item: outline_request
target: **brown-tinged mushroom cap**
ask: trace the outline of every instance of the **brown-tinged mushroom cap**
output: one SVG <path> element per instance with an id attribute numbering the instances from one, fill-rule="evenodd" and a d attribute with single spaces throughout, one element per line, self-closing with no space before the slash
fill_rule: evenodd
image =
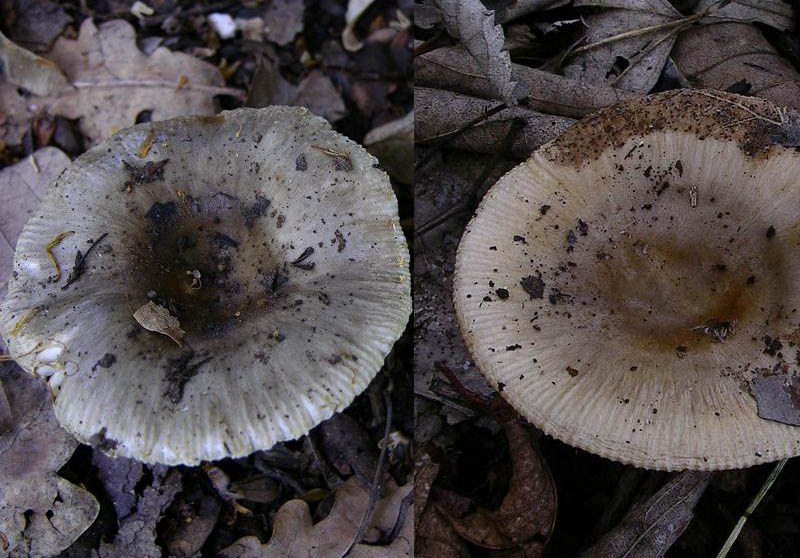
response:
<path id="1" fill-rule="evenodd" d="M 19 237 L 9 295 L 0 308 L 1 331 L 11 354 L 26 370 L 46 379 L 53 392 L 58 420 L 78 438 L 111 454 L 174 465 L 241 455 L 299 436 L 350 403 L 378 372 L 388 351 L 404 329 L 410 310 L 407 246 L 399 225 L 396 200 L 387 176 L 365 150 L 304 109 L 275 107 L 260 110 L 242 109 L 210 117 L 187 117 L 140 125 L 121 132 L 77 159 L 50 187 L 42 205 Z M 61 269 L 60 279 L 48 253 L 48 246 Z"/>
<path id="2" fill-rule="evenodd" d="M 457 259 L 454 299 L 463 335 L 481 370 L 513 406 L 545 432 L 572 445 L 618 461 L 654 469 L 721 469 L 747 466 L 800 454 L 800 428 L 760 418 L 747 382 L 758 375 L 779 374 L 787 378 L 797 373 L 800 314 L 800 217 L 798 116 L 763 100 L 710 91 L 678 91 L 624 102 L 582 120 L 503 177 L 488 193 L 463 236 Z"/>

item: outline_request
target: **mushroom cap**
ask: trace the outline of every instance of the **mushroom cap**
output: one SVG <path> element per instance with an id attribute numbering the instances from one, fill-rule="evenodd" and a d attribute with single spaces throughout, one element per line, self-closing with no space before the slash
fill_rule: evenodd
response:
<path id="1" fill-rule="evenodd" d="M 349 404 L 372 380 L 405 327 L 410 311 L 409 257 L 390 180 L 364 148 L 332 130 L 327 122 L 298 107 L 231 110 L 212 117 L 187 117 L 138 125 L 123 131 L 78 158 L 50 187 L 40 208 L 28 222 L 18 242 L 9 294 L 0 308 L 0 325 L 10 353 L 24 369 L 49 381 L 59 422 L 81 441 L 95 445 L 110 454 L 169 464 L 195 464 L 203 460 L 242 456 L 303 434 Z M 59 281 L 46 249 L 58 237 L 52 253 L 63 270 Z"/>
<path id="2" fill-rule="evenodd" d="M 800 260 L 795 256 L 800 237 L 798 170 L 800 166 L 799 117 L 763 100 L 700 90 L 670 92 L 624 102 L 581 120 L 498 181 L 484 198 L 459 245 L 454 284 L 455 307 L 465 342 L 485 376 L 518 411 L 547 434 L 600 456 L 645 468 L 711 470 L 742 467 L 800 454 L 800 428 L 760 418 L 747 383 L 758 376 L 779 374 L 786 379 L 797 373 L 800 356 L 795 345 L 800 339 Z"/>

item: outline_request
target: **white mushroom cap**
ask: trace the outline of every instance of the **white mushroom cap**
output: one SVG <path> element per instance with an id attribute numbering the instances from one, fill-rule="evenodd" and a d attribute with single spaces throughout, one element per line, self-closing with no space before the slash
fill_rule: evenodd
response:
<path id="1" fill-rule="evenodd" d="M 10 352 L 26 370 L 46 378 L 54 394 L 57 419 L 75 436 L 112 454 L 173 465 L 247 454 L 299 436 L 349 404 L 375 376 L 411 313 L 407 246 L 398 221 L 397 202 L 386 174 L 363 148 L 330 129 L 329 124 L 304 109 L 275 107 L 259 110 L 241 109 L 210 117 L 183 117 L 163 122 L 139 125 L 121 132 L 77 159 L 50 187 L 41 207 L 20 235 L 8 297 L 0 308 L 0 324 Z M 71 230 L 52 250 L 63 271 L 59 282 L 46 250 L 51 240 Z M 179 322 L 177 329 L 159 332 L 154 320 Z M 75 274 L 77 251 L 85 258 L 85 273 Z"/>
<path id="2" fill-rule="evenodd" d="M 797 375 L 800 337 L 800 237 L 799 118 L 763 100 L 710 91 L 674 91 L 617 105 L 582 120 L 503 177 L 488 193 L 466 231 L 459 248 L 454 289 L 455 306 L 464 338 L 482 372 L 516 409 L 546 433 L 587 451 L 637 466 L 656 469 L 718 469 L 742 467 L 800 454 L 800 428 L 760 418 L 747 382 L 761 375 Z"/>

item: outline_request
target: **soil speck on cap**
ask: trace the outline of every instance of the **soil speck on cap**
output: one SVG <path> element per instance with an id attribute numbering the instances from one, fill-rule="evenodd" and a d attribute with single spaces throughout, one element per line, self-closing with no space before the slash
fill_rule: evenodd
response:
<path id="1" fill-rule="evenodd" d="M 499 298 L 504 300 L 509 298 L 510 294 L 508 290 L 504 288 L 498 288 L 495 292 Z"/>
<path id="2" fill-rule="evenodd" d="M 194 364 L 188 364 L 194 355 L 194 351 L 185 351 L 176 359 L 169 359 L 166 372 L 165 379 L 167 383 L 167 388 L 164 394 L 171 402 L 175 404 L 179 403 L 183 396 L 185 385 L 198 373 L 198 369 L 213 358 L 210 356 Z"/>
<path id="3" fill-rule="evenodd" d="M 174 202 L 161 203 L 159 202 L 155 202 L 145 214 L 145 218 L 151 221 L 156 225 L 161 225 L 167 223 L 175 211 L 175 206 Z"/>
<path id="4" fill-rule="evenodd" d="M 543 297 L 545 285 L 541 277 L 540 272 L 535 276 L 528 276 L 521 279 L 520 283 L 524 291 L 530 295 L 530 299 L 542 299 Z"/>
<path id="5" fill-rule="evenodd" d="M 765 344 L 765 348 L 764 353 L 770 356 L 776 356 L 783 347 L 783 345 L 779 338 L 774 338 L 774 339 L 769 336 L 764 336 L 763 340 Z"/>
<path id="6" fill-rule="evenodd" d="M 515 242 L 520 242 L 523 244 L 527 244 L 525 237 L 520 235 L 514 235 L 513 240 Z"/>
<path id="7" fill-rule="evenodd" d="M 106 353 L 101 359 L 99 359 L 95 366 L 98 366 L 104 368 L 110 368 L 116 361 L 116 356 L 110 353 Z M 94 366 L 93 369 L 94 371 Z"/>
<path id="8" fill-rule="evenodd" d="M 115 449 L 118 445 L 117 441 L 106 436 L 107 428 L 103 426 L 98 432 L 92 435 L 89 439 L 89 443 L 102 451 L 109 451 Z"/>
<path id="9" fill-rule="evenodd" d="M 766 234 L 766 239 L 770 239 L 774 237 L 776 233 L 776 228 L 775 230 L 774 226 L 771 226 L 767 229 Z"/>
<path id="10" fill-rule="evenodd" d="M 306 171 L 308 167 L 307 162 L 305 155 L 301 153 L 296 159 L 295 163 L 297 172 L 298 171 Z"/>
<path id="11" fill-rule="evenodd" d="M 257 219 L 265 215 L 267 210 L 271 203 L 271 201 L 260 195 L 256 195 L 253 204 L 243 210 L 243 214 L 245 221 L 245 226 L 251 229 Z"/>
<path id="12" fill-rule="evenodd" d="M 338 243 L 337 252 L 341 252 L 345 249 L 346 245 L 346 240 L 341 232 L 337 229 L 334 233 L 335 237 L 334 241 Z"/>
<path id="13" fill-rule="evenodd" d="M 587 236 L 588 234 L 588 230 L 589 228 L 587 223 L 580 219 L 578 219 L 578 224 L 579 234 L 582 236 Z"/>
<path id="14" fill-rule="evenodd" d="M 580 371 L 572 367 L 568 366 L 566 369 L 569 374 L 571 377 L 575 377 L 578 376 L 579 372 Z"/>
<path id="15" fill-rule="evenodd" d="M 539 211 L 542 216 L 546 215 L 547 213 L 551 208 L 551 206 L 546 204 L 544 204 L 539 207 Z"/>

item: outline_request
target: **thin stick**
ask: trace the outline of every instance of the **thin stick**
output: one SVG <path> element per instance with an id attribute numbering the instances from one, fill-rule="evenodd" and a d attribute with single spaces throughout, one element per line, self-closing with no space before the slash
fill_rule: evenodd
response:
<path id="1" fill-rule="evenodd" d="M 769 490 L 775 481 L 789 458 L 785 458 L 777 463 L 761 488 L 740 518 L 718 554 L 716 558 L 725 558 L 735 542 L 745 523 L 750 516 Z"/>
<path id="2" fill-rule="evenodd" d="M 391 382 L 384 393 L 386 409 L 386 421 L 383 446 L 380 453 L 371 491 L 369 502 L 357 531 L 346 550 L 341 554 L 341 558 L 345 558 L 350 552 L 363 538 L 373 514 L 374 510 L 382 484 L 382 479 L 384 471 L 392 420 Z"/>

